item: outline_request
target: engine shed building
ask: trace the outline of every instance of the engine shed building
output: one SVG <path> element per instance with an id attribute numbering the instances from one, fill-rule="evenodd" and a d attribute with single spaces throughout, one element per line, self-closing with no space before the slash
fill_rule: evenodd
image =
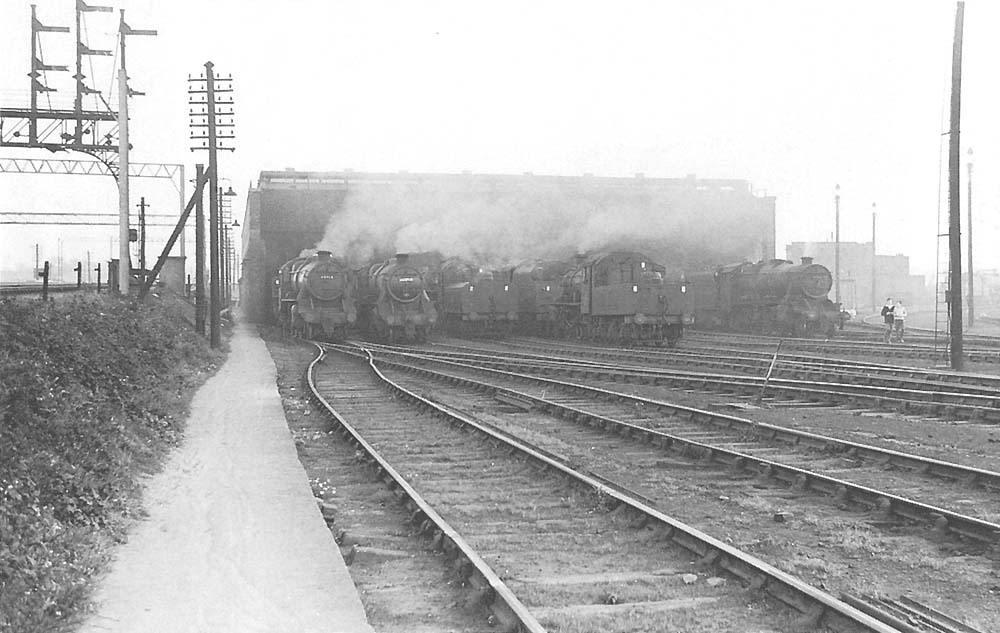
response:
<path id="1" fill-rule="evenodd" d="M 552 204 L 552 192 L 557 190 L 559 200 L 569 200 L 581 207 L 662 209 L 678 220 L 669 231 L 648 244 L 637 244 L 667 266 L 682 271 L 738 261 L 774 258 L 775 250 L 775 197 L 755 193 L 748 181 L 732 179 L 665 178 L 577 176 L 462 174 L 327 172 L 303 172 L 287 169 L 283 171 L 261 171 L 257 184 L 248 193 L 242 236 L 240 297 L 249 317 L 256 321 L 270 321 L 273 278 L 278 267 L 304 250 L 315 247 L 333 218 L 343 211 L 352 193 L 379 191 L 380 198 L 399 205 L 404 213 L 408 198 L 447 192 L 486 209 L 494 201 L 515 198 L 543 209 Z"/>

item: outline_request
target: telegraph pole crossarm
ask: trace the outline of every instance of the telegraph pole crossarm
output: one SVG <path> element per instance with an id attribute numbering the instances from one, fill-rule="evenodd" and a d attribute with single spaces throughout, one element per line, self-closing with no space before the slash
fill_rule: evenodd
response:
<path id="1" fill-rule="evenodd" d="M 219 98 L 219 94 L 232 92 L 231 77 L 216 77 L 213 62 L 205 62 L 205 72 L 200 78 L 188 78 L 196 86 L 188 86 L 189 104 L 200 108 L 201 112 L 190 109 L 191 140 L 201 140 L 201 145 L 190 150 L 206 150 L 209 155 L 208 171 L 210 192 L 209 201 L 210 288 L 209 325 L 211 347 L 218 348 L 221 344 L 221 333 L 220 276 L 223 272 L 220 266 L 220 232 L 219 201 L 215 193 L 218 189 L 218 174 L 217 151 L 221 149 L 233 151 L 234 147 L 226 147 L 223 143 L 234 138 L 232 131 L 225 131 L 233 126 L 233 101 L 231 96 Z M 223 134 L 218 131 L 219 127 L 224 129 Z M 196 84 L 204 84 L 203 90 Z"/>

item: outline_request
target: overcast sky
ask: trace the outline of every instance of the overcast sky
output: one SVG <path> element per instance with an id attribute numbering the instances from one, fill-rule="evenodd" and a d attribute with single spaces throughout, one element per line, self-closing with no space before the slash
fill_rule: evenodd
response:
<path id="1" fill-rule="evenodd" d="M 207 155 L 188 151 L 187 78 L 211 59 L 217 71 L 235 77 L 237 152 L 222 154 L 220 172 L 233 181 L 236 215 L 242 221 L 247 185 L 263 170 L 284 169 L 517 173 L 667 177 L 739 178 L 777 198 L 778 257 L 788 242 L 831 239 L 834 228 L 833 186 L 841 186 L 841 240 L 870 240 L 872 203 L 878 206 L 878 252 L 909 254 L 914 272 L 934 272 L 939 186 L 942 209 L 947 207 L 947 182 L 939 177 L 947 110 L 955 2 L 870 1 L 534 2 L 343 2 L 336 0 L 109 0 L 87 2 L 124 8 L 132 28 L 159 30 L 159 37 L 130 37 L 127 58 L 133 88 L 148 93 L 131 101 L 133 160 L 192 166 Z M 974 147 L 974 249 L 977 268 L 1000 268 L 1000 122 L 1000 6 L 984 0 L 966 3 L 962 130 L 964 233 L 966 147 Z M 0 181 L 0 211 L 116 211 L 118 195 L 110 178 L 2 175 Z M 51 230 L 0 225 L 0 269 L 28 263 L 36 240 L 54 260 L 58 233 L 67 259 L 107 258 L 117 228 Z M 5 108 L 27 106 L 30 2 L 26 0 L 0 0 L 0 97 Z M 156 213 L 174 212 L 179 202 L 172 186 L 162 181 L 132 181 L 133 203 L 146 194 Z M 90 48 L 114 49 L 118 13 L 86 15 Z M 72 35 L 43 34 L 44 62 L 73 65 Z M 35 0 L 42 23 L 71 26 L 74 0 Z M 54 106 L 72 101 L 72 79 L 49 73 Z M 112 81 L 105 61 L 97 59 L 95 86 L 107 91 Z M 0 149 L 0 156 L 59 158 L 46 152 Z"/>

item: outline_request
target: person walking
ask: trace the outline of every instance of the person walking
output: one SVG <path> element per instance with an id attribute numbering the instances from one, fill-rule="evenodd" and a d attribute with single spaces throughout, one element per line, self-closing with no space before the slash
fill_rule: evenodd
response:
<path id="1" fill-rule="evenodd" d="M 903 343 L 904 339 L 905 326 L 905 322 L 907 315 L 907 310 L 902 300 L 898 300 L 893 310 L 893 321 L 897 342 Z"/>
<path id="2" fill-rule="evenodd" d="M 894 325 L 894 306 L 891 297 L 887 297 L 885 305 L 881 308 L 881 316 L 883 317 L 886 328 L 884 334 L 884 343 L 889 344 L 891 341 L 891 337 Z"/>

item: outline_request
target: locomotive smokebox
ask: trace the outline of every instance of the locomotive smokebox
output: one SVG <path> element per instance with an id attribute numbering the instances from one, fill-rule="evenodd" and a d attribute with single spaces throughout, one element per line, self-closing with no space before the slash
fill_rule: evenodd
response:
<path id="1" fill-rule="evenodd" d="M 801 264 L 804 265 L 809 265 L 813 263 L 813 257 L 805 257 L 805 256 L 801 258 Z"/>

